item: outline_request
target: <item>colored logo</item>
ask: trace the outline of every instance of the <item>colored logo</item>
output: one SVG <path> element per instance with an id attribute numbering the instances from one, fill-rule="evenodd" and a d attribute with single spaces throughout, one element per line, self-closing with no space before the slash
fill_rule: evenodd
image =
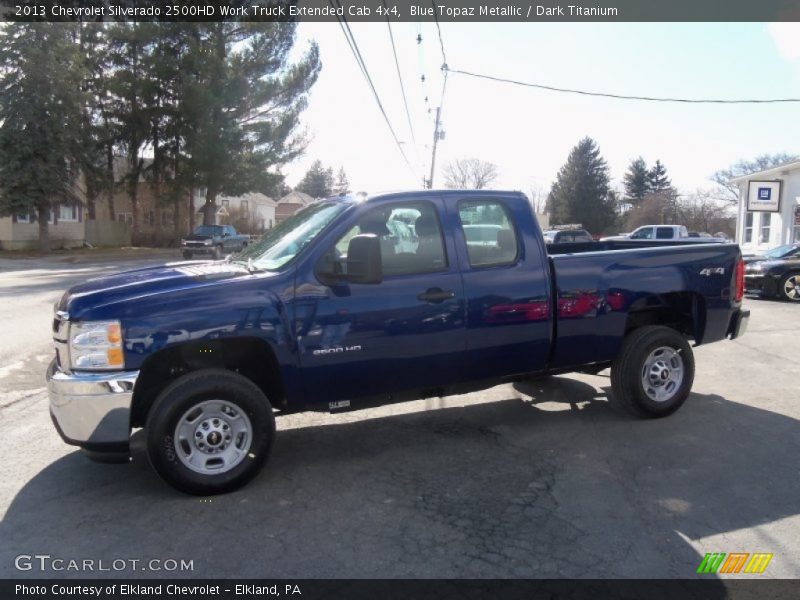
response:
<path id="1" fill-rule="evenodd" d="M 770 553 L 706 553 L 697 569 L 696 573 L 701 574 L 759 574 L 763 573 L 774 555 Z"/>
<path id="2" fill-rule="evenodd" d="M 771 198 L 771 188 L 767 187 L 758 187 L 758 200 L 769 201 Z"/>

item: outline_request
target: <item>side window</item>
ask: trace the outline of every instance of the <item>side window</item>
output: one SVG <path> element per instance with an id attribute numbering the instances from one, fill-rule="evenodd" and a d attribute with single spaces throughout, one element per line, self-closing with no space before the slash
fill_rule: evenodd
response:
<path id="1" fill-rule="evenodd" d="M 349 242 L 356 235 L 369 233 L 377 235 L 380 239 L 383 273 L 384 277 L 439 271 L 445 269 L 447 265 L 441 228 L 434 204 L 427 202 L 410 202 L 391 206 L 376 208 L 369 212 L 335 244 L 336 255 L 342 258 L 346 258 Z"/>
<path id="2" fill-rule="evenodd" d="M 468 200 L 459 203 L 459 215 L 466 241 L 469 260 L 471 267 L 481 267 L 511 264 L 516 260 L 518 253 L 518 245 L 514 226 L 510 216 L 504 205 L 498 202 L 489 200 Z M 564 241 L 557 236 L 557 241 Z"/>
<path id="3" fill-rule="evenodd" d="M 645 227 L 637 230 L 631 235 L 631 239 L 652 239 L 653 235 L 653 227 Z"/>
<path id="4" fill-rule="evenodd" d="M 668 227 L 656 227 L 656 239 L 669 239 L 673 238 L 674 228 Z"/>

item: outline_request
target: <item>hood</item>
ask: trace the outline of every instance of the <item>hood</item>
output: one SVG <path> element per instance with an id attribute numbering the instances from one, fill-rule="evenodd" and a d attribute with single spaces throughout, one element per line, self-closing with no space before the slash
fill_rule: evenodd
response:
<path id="1" fill-rule="evenodd" d="M 129 299 L 152 295 L 206 285 L 220 281 L 251 276 L 249 272 L 243 265 L 223 262 L 188 261 L 171 263 L 165 265 L 138 269 L 90 279 L 69 289 L 62 297 L 57 306 L 57 310 L 69 312 L 71 318 L 79 319 L 86 311 Z"/>

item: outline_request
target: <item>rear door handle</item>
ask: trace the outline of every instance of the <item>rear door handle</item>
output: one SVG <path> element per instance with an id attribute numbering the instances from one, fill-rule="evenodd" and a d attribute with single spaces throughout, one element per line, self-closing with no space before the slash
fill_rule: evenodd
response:
<path id="1" fill-rule="evenodd" d="M 429 288 L 426 292 L 422 293 L 417 296 L 418 300 L 433 303 L 440 303 L 444 301 L 455 297 L 455 293 L 452 291 L 446 291 L 439 288 Z"/>

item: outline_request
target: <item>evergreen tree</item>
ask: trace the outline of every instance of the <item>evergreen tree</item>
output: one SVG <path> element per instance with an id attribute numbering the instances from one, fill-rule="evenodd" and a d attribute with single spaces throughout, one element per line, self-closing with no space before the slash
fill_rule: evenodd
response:
<path id="1" fill-rule="evenodd" d="M 320 160 L 316 160 L 312 164 L 302 179 L 295 188 L 298 191 L 305 193 L 314 198 L 323 198 L 333 195 L 334 181 L 333 172 L 332 168 L 325 168 Z"/>
<path id="2" fill-rule="evenodd" d="M 253 23 L 224 21 L 213 23 L 193 23 L 189 25 L 188 49 L 184 64 L 182 110 L 186 123 L 186 152 L 197 183 L 206 188 L 206 205 L 214 208 L 218 194 L 237 195 L 264 184 L 265 172 L 299 156 L 305 146 L 305 139 L 296 133 L 300 113 L 306 108 L 306 95 L 318 76 L 320 65 L 318 48 L 314 43 L 296 63 L 289 63 L 289 55 L 294 43 L 297 23 Z M 208 208 L 204 212 L 205 224 L 211 223 L 214 211 Z"/>
<path id="3" fill-rule="evenodd" d="M 350 193 L 350 186 L 349 181 L 343 167 L 341 167 L 338 172 L 337 176 L 336 181 L 333 186 L 333 195 L 341 195 Z"/>
<path id="4" fill-rule="evenodd" d="M 580 223 L 592 233 L 600 233 L 615 222 L 614 200 L 610 192 L 608 168 L 595 142 L 591 138 L 585 137 L 571 151 L 566 162 L 560 170 L 548 196 L 548 208 L 552 224 Z"/>
<path id="5" fill-rule="evenodd" d="M 623 182 L 624 186 L 626 200 L 633 204 L 638 204 L 650 190 L 650 172 L 644 159 L 640 156 L 630 162 L 628 169 L 624 176 Z"/>
<path id="6" fill-rule="evenodd" d="M 117 142 L 123 151 L 127 164 L 127 169 L 124 180 L 131 207 L 132 223 L 131 237 L 134 245 L 140 243 L 140 226 L 138 193 L 145 166 L 143 150 L 151 139 L 151 113 L 154 109 L 152 58 L 151 54 L 158 27 L 157 23 L 121 22 L 113 25 L 109 30 L 110 62 L 113 74 L 109 82 L 109 89 L 115 100 L 112 110 L 116 123 Z"/>
<path id="7" fill-rule="evenodd" d="M 39 244 L 42 251 L 49 251 L 49 211 L 59 204 L 74 204 L 80 202 L 76 186 L 82 156 L 80 143 L 84 101 L 82 83 L 84 76 L 80 53 L 75 42 L 77 35 L 75 23 L 7 23 L 0 31 L 0 64 L 4 65 L 0 73 L 0 215 L 7 215 L 35 212 L 39 226 Z"/>
<path id="8" fill-rule="evenodd" d="M 656 160 L 655 164 L 649 172 L 648 176 L 650 192 L 659 193 L 669 193 L 673 191 L 671 180 L 667 175 L 666 167 L 658 160 Z"/>

